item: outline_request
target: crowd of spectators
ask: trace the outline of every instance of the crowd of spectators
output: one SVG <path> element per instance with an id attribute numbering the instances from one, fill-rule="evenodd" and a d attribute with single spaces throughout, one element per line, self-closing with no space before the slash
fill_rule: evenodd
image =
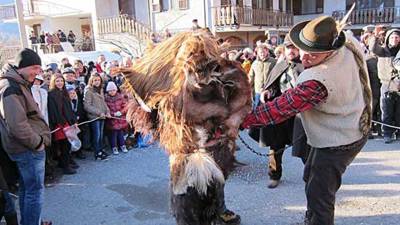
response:
<path id="1" fill-rule="evenodd" d="M 85 159 L 88 152 L 92 152 L 95 160 L 106 160 L 110 154 L 117 155 L 121 152 L 126 153 L 130 147 L 136 147 L 137 136 L 125 120 L 126 108 L 128 97 L 121 87 L 124 81 L 122 74 L 113 72 L 116 68 L 132 66 L 132 60 L 128 57 L 121 62 L 115 61 L 108 62 L 104 55 L 100 55 L 96 62 L 83 63 L 80 59 L 70 63 L 69 58 L 63 58 L 58 65 L 51 64 L 46 67 L 41 74 L 36 77 L 31 89 L 34 97 L 51 130 L 60 129 L 53 133 L 52 146 L 47 150 L 46 175 L 50 182 L 56 175 L 57 167 L 61 168 L 64 174 L 75 174 L 80 165 L 73 158 Z M 88 121 L 93 121 L 79 126 L 80 132 L 78 136 L 82 147 L 72 153 L 70 140 L 60 131 L 66 127 L 75 126 Z M 130 146 L 125 145 L 128 141 Z"/>
<path id="2" fill-rule="evenodd" d="M 91 37 L 86 33 L 84 34 L 82 39 L 77 40 L 77 37 L 71 29 L 67 35 L 60 29 L 56 32 L 45 32 L 43 31 L 38 35 L 32 30 L 29 36 L 31 47 L 34 51 L 38 52 L 39 48 L 44 53 L 57 53 L 63 51 L 61 43 L 65 42 L 69 42 L 73 48 L 80 48 L 77 50 L 84 51 L 89 51 L 93 50 L 92 41 Z M 78 40 L 80 43 L 77 45 Z"/>

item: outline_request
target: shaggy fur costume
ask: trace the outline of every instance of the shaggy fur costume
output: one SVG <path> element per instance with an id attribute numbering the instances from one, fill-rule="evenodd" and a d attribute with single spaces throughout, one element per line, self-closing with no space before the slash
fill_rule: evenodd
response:
<path id="1" fill-rule="evenodd" d="M 178 225 L 210 225 L 225 208 L 224 197 L 224 183 L 233 168 L 235 148 L 235 141 L 240 123 L 251 109 L 251 91 L 247 76 L 239 64 L 220 58 L 221 50 L 213 36 L 206 31 L 201 30 L 193 32 L 184 32 L 166 40 L 148 51 L 140 61 L 131 68 L 122 70 L 127 80 L 125 87 L 133 95 L 137 101 L 132 101 L 128 108 L 127 118 L 138 132 L 151 133 L 167 151 L 170 157 L 171 203 L 172 210 Z M 142 108 L 151 108 L 151 113 L 147 112 Z M 143 101 L 142 107 L 137 102 Z"/>

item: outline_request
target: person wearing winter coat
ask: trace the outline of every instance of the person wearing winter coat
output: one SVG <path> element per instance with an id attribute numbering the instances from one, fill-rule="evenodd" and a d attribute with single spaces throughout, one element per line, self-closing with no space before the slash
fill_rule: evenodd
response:
<path id="1" fill-rule="evenodd" d="M 103 160 L 107 159 L 107 155 L 102 149 L 103 138 L 104 132 L 104 121 L 106 117 L 111 117 L 110 112 L 105 101 L 104 95 L 102 87 L 102 81 L 101 76 L 97 73 L 93 73 L 88 81 L 88 85 L 84 94 L 84 109 L 86 110 L 87 114 L 89 120 L 98 119 L 91 123 L 90 123 L 92 135 L 92 146 L 95 151 L 95 160 L 99 159 Z"/>
<path id="2" fill-rule="evenodd" d="M 61 74 L 55 74 L 52 78 L 50 84 L 50 89 L 48 95 L 48 102 L 49 124 L 52 131 L 58 128 L 62 129 L 68 126 L 74 126 L 78 120 L 75 119 L 68 93 L 65 86 L 65 80 Z M 53 152 L 60 157 L 58 157 L 59 164 L 62 169 L 64 174 L 75 174 L 76 170 L 79 166 L 72 160 L 70 153 L 70 144 L 66 136 L 61 133 L 63 132 L 54 132 L 53 135 L 52 142 Z"/>
<path id="3" fill-rule="evenodd" d="M 292 43 L 287 35 L 282 46 L 284 47 L 283 52 L 284 60 L 278 62 L 271 71 L 264 85 L 260 98 L 261 103 L 265 103 L 267 100 L 271 101 L 281 95 L 286 91 L 296 86 L 296 80 L 304 68 L 301 62 L 298 48 Z M 294 131 L 294 124 L 295 116 L 282 123 L 268 126 L 267 126 L 260 129 L 259 141 L 261 146 L 269 146 L 271 155 L 269 156 L 268 165 L 268 174 L 270 178 L 270 182 L 267 188 L 275 188 L 279 185 L 282 174 L 282 158 L 286 145 L 292 145 L 292 141 L 292 135 Z M 293 145 L 297 147 L 297 151 L 301 151 L 303 156 L 306 149 L 306 143 L 299 144 L 298 142 Z M 301 122 L 299 119 L 298 121 L 301 127 Z M 295 140 L 303 137 L 297 137 Z"/>
<path id="4" fill-rule="evenodd" d="M 252 63 L 249 74 L 251 84 L 253 88 L 254 100 L 254 106 L 258 105 L 263 85 L 267 79 L 268 76 L 270 72 L 275 65 L 276 64 L 276 60 L 274 58 L 270 57 L 269 52 L 267 45 L 263 44 L 260 44 L 256 49 L 257 56 L 256 60 Z"/>
<path id="5" fill-rule="evenodd" d="M 48 113 L 47 104 L 48 92 L 43 88 L 42 87 L 43 82 L 44 84 L 44 80 L 43 76 L 39 75 L 37 75 L 31 88 L 31 90 L 33 97 L 35 101 L 38 105 L 41 112 L 47 124 L 49 124 L 48 119 Z"/>
<path id="6" fill-rule="evenodd" d="M 394 60 L 400 48 L 400 29 L 392 29 L 387 31 L 383 45 L 380 44 L 379 37 L 383 27 L 377 26 L 374 31 L 374 33 L 369 38 L 369 50 L 378 57 L 377 70 L 378 68 L 378 76 L 382 85 L 381 86 L 381 100 L 382 122 L 389 125 L 400 126 L 400 77 L 394 65 L 400 60 Z M 394 141 L 393 134 L 394 136 L 395 129 L 383 125 L 383 134 L 385 143 L 390 143 Z"/>
<path id="7" fill-rule="evenodd" d="M 15 162 L 12 162 L 3 148 L 0 142 L 0 222 L 4 216 L 7 225 L 18 225 L 18 221 L 16 209 L 14 201 L 12 198 L 11 193 L 9 186 L 16 185 L 16 181 L 18 178 L 18 170 L 16 167 Z"/>
<path id="8" fill-rule="evenodd" d="M 73 113 L 74 113 L 75 120 L 79 123 L 81 123 L 87 120 L 86 113 L 84 109 L 83 102 L 83 98 L 80 98 L 77 93 L 76 89 L 71 86 L 70 85 L 67 89 L 71 103 Z M 87 135 L 87 132 L 88 128 L 86 125 L 88 124 L 81 124 L 79 128 L 81 132 L 79 132 L 78 136 L 82 143 L 81 149 L 78 150 L 73 153 L 74 156 L 79 159 L 86 159 L 86 157 L 82 149 L 87 149 L 87 146 L 84 146 L 83 141 L 85 137 L 83 136 Z"/>
<path id="9" fill-rule="evenodd" d="M 109 81 L 106 88 L 107 94 L 105 98 L 106 103 L 110 111 L 111 116 L 119 118 L 120 119 L 112 118 L 107 120 L 106 125 L 107 129 L 112 130 L 109 138 L 113 153 L 113 154 L 118 155 L 118 146 L 122 152 L 127 153 L 128 151 L 125 145 L 124 137 L 126 128 L 128 127 L 127 121 L 125 120 L 126 110 L 126 103 L 127 101 L 121 93 L 118 93 L 117 85 L 113 81 Z"/>
<path id="10" fill-rule="evenodd" d="M 16 163 L 20 175 L 19 192 L 19 204 L 21 219 L 21 223 L 25 225 L 36 225 L 40 223 L 40 218 L 43 205 L 44 188 L 45 158 L 45 147 L 50 145 L 50 132 L 49 128 L 40 112 L 40 110 L 33 98 L 30 87 L 34 80 L 36 75 L 41 72 L 41 59 L 33 50 L 25 48 L 18 53 L 14 61 L 15 65 L 6 64 L 0 73 L 0 126 L 1 144 L 11 160 Z"/>

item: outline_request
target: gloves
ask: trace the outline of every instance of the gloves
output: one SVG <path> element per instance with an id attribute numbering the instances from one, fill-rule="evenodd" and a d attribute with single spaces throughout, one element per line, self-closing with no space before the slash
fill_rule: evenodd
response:
<path id="1" fill-rule="evenodd" d="M 119 111 L 118 111 L 114 113 L 114 116 L 118 117 L 122 116 L 122 113 Z"/>

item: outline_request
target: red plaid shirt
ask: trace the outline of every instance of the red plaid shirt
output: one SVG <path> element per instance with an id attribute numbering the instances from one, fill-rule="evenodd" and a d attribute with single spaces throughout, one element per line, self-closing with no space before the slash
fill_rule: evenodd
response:
<path id="1" fill-rule="evenodd" d="M 262 104 L 255 109 L 251 114 L 247 115 L 242 124 L 241 127 L 247 129 L 253 126 L 259 126 L 272 125 L 280 123 L 294 116 L 299 112 L 303 112 L 310 109 L 319 104 L 327 99 L 328 95 L 327 89 L 323 84 L 318 81 L 314 80 L 311 80 L 303 82 L 296 87 L 285 92 L 280 96 L 271 101 Z"/>

